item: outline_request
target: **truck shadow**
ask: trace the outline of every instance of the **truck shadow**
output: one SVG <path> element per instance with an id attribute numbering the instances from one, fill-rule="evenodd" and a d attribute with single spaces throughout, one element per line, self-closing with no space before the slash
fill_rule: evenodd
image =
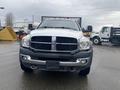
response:
<path id="1" fill-rule="evenodd" d="M 75 73 L 66 72 L 68 73 L 62 72 L 45 72 L 41 71 L 43 72 L 37 72 L 30 74 L 23 73 L 22 75 L 21 82 L 22 86 L 26 88 L 28 89 L 26 90 L 39 90 L 37 89 L 42 90 L 74 90 L 72 89 L 77 90 L 87 90 L 88 86 L 89 88 L 88 82 L 88 78 L 86 77 L 79 76 Z"/>

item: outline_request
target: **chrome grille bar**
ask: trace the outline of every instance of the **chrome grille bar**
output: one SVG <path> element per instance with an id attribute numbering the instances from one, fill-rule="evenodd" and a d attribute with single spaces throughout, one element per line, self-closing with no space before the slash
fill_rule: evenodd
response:
<path id="1" fill-rule="evenodd" d="M 56 50 L 56 37 L 54 35 L 52 38 L 52 43 L 51 48 L 52 50 Z"/>

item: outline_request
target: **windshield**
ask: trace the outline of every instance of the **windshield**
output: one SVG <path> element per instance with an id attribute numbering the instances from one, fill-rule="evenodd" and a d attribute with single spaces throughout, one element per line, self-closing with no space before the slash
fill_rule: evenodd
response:
<path id="1" fill-rule="evenodd" d="M 42 24 L 37 28 L 60 28 L 69 29 L 77 31 L 79 31 L 79 28 L 76 22 L 75 21 L 67 20 L 46 20 L 42 22 Z"/>

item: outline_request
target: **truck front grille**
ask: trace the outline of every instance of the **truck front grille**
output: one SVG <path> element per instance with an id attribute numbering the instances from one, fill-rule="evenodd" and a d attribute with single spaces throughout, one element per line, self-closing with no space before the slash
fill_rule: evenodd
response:
<path id="1" fill-rule="evenodd" d="M 51 42 L 52 40 L 51 36 L 35 36 L 31 38 L 31 41 L 38 42 Z"/>
<path id="2" fill-rule="evenodd" d="M 46 44 L 34 43 L 35 42 L 31 43 L 31 47 L 35 49 L 46 50 L 51 50 L 51 45 L 50 44 Z"/>
<path id="3" fill-rule="evenodd" d="M 56 37 L 56 42 L 59 43 L 77 43 L 77 39 L 73 38 L 65 37 Z"/>
<path id="4" fill-rule="evenodd" d="M 31 40 L 30 44 L 31 48 L 38 50 L 51 50 L 51 46 L 52 38 L 51 36 L 35 36 L 31 38 Z"/>
<path id="5" fill-rule="evenodd" d="M 77 49 L 77 45 L 65 45 L 57 44 L 56 46 L 56 50 L 66 50 L 64 51 L 70 50 L 71 51 Z"/>
<path id="6" fill-rule="evenodd" d="M 63 37 L 57 37 L 56 40 L 56 50 L 66 50 L 64 51 L 70 50 L 70 51 L 78 49 L 77 48 L 77 39 L 73 38 Z"/>
<path id="7" fill-rule="evenodd" d="M 65 37 L 58 37 L 44 36 L 35 36 L 31 38 L 30 47 L 33 49 L 40 50 L 38 51 L 43 50 L 58 51 L 71 51 L 76 50 L 78 46 L 77 43 L 77 39 L 73 38 Z"/>

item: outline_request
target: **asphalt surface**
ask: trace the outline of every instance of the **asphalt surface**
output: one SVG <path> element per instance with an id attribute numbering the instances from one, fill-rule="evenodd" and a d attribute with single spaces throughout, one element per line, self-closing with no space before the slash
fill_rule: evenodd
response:
<path id="1" fill-rule="evenodd" d="M 19 50 L 19 43 L 11 42 L 0 42 L 0 90 L 120 90 L 120 47 L 116 46 L 107 45 L 99 46 L 94 46 L 94 54 L 92 66 L 90 74 L 86 77 L 81 77 L 79 76 L 75 73 L 49 72 L 43 72 L 37 71 L 31 74 L 27 74 L 25 73 L 20 69 L 18 56 Z"/>

